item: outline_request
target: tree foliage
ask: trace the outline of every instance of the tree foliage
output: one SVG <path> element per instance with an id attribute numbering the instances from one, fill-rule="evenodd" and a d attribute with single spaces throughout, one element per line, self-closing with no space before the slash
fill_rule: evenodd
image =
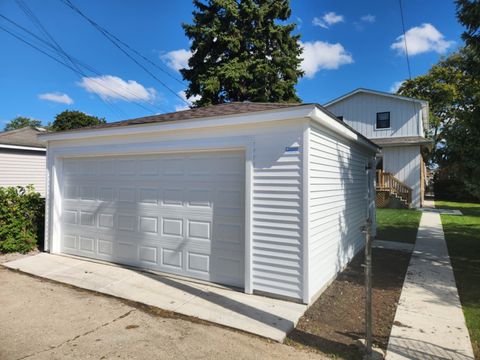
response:
<path id="1" fill-rule="evenodd" d="M 467 46 L 474 47 L 477 52 L 480 52 L 480 2 L 477 0 L 456 0 L 457 8 L 457 16 L 460 22 L 466 27 L 466 31 L 462 34 L 462 38 L 466 41 Z"/>
<path id="2" fill-rule="evenodd" d="M 86 127 L 104 124 L 107 121 L 103 118 L 100 118 L 82 113 L 84 112 L 66 110 L 56 116 L 54 122 L 51 124 L 50 129 L 52 131 L 57 131 L 68 130 Z"/>
<path id="3" fill-rule="evenodd" d="M 466 47 L 470 53 L 468 58 L 470 71 L 473 74 L 480 77 L 480 0 L 456 0 L 457 10 L 457 19 L 465 26 L 466 30 L 463 32 L 462 37 L 465 41 Z"/>
<path id="4" fill-rule="evenodd" d="M 42 121 L 29 118 L 28 117 L 18 116 L 5 125 L 4 131 L 8 131 L 18 129 L 26 127 L 38 127 L 42 126 L 41 122 Z"/>
<path id="5" fill-rule="evenodd" d="M 189 68 L 180 69 L 184 79 L 190 82 L 186 93 L 187 97 L 200 96 L 194 105 L 202 106 L 232 101 L 276 102 L 300 102 L 294 86 L 303 73 L 299 68 L 301 51 L 299 43 L 299 35 L 293 35 L 296 24 L 286 24 L 291 12 L 288 0 L 209 0 L 205 2 L 194 0 L 196 9 L 193 13 L 193 24 L 182 24 L 186 35 L 192 41 L 191 46 L 192 55 L 189 61 Z"/>
<path id="6" fill-rule="evenodd" d="M 430 111 L 430 118 L 432 125 L 431 134 L 435 144 L 429 160 L 439 166 L 439 173 L 442 177 L 441 181 L 447 180 L 461 185 L 463 197 L 467 194 L 480 199 L 480 158 L 477 153 L 480 143 L 480 80 L 476 73 L 477 69 L 472 67 L 472 48 L 466 47 L 444 59 L 430 69 L 427 74 L 405 81 L 399 89 L 399 94 L 418 98 L 429 101 Z"/>

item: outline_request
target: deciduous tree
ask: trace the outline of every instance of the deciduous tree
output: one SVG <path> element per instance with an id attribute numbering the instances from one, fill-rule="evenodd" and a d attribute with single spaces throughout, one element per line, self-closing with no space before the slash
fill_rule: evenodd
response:
<path id="1" fill-rule="evenodd" d="M 30 126 L 31 127 L 37 127 L 42 126 L 41 122 L 42 121 L 29 118 L 28 117 L 18 116 L 5 125 L 4 131 L 8 131 L 18 129 Z"/>
<path id="2" fill-rule="evenodd" d="M 68 130 L 86 127 L 103 124 L 107 121 L 103 118 L 99 118 L 94 116 L 88 115 L 82 112 L 78 111 L 72 111 L 66 110 L 56 116 L 55 119 L 50 128 L 51 131 L 55 131 Z"/>

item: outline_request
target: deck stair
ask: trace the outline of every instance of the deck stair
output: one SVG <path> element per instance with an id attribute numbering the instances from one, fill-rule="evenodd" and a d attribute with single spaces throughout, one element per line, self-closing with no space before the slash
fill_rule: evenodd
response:
<path id="1" fill-rule="evenodd" d="M 410 208 L 412 203 L 412 189 L 390 173 L 381 170 L 377 170 L 376 175 L 376 204 L 378 208 L 393 207 Z"/>

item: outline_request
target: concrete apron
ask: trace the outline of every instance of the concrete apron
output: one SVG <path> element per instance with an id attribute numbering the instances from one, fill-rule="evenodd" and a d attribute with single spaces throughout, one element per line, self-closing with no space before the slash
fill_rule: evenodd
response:
<path id="1" fill-rule="evenodd" d="M 442 228 L 440 214 L 434 210 L 423 212 L 415 246 L 404 283 L 389 341 L 386 356 L 386 360 L 407 359 L 421 359 L 438 360 L 443 359 L 474 360 L 473 351 L 461 306 Z"/>
<path id="2" fill-rule="evenodd" d="M 281 342 L 296 325 L 299 319 L 307 309 L 306 305 L 254 295 L 247 294 L 207 283 L 191 281 L 174 277 L 158 275 L 113 265 L 64 256 L 43 253 L 3 264 L 6 267 L 37 276 L 140 303 L 237 329 Z"/>

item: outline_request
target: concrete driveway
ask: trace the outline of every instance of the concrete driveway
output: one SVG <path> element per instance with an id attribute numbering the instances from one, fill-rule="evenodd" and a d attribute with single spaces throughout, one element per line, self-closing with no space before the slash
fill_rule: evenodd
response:
<path id="1" fill-rule="evenodd" d="M 286 336 L 295 326 L 307 307 L 306 305 L 257 295 L 250 295 L 214 284 L 163 274 L 157 274 L 127 267 L 82 258 L 43 253 L 21 259 L 4 263 L 5 267 L 43 278 L 132 301 L 138 303 L 179 314 L 204 320 L 282 342 Z"/>
<path id="2" fill-rule="evenodd" d="M 303 351 L 281 344 L 243 333 L 203 323 L 187 321 L 164 312 L 138 308 L 115 298 L 95 294 L 91 292 L 69 287 L 8 270 L 0 266 L 0 324 L 1 328 L 0 345 L 0 359 L 171 359 L 197 359 L 201 358 L 218 359 L 285 359 L 289 358 L 302 359 L 320 359 L 325 358 L 317 354 Z"/>

